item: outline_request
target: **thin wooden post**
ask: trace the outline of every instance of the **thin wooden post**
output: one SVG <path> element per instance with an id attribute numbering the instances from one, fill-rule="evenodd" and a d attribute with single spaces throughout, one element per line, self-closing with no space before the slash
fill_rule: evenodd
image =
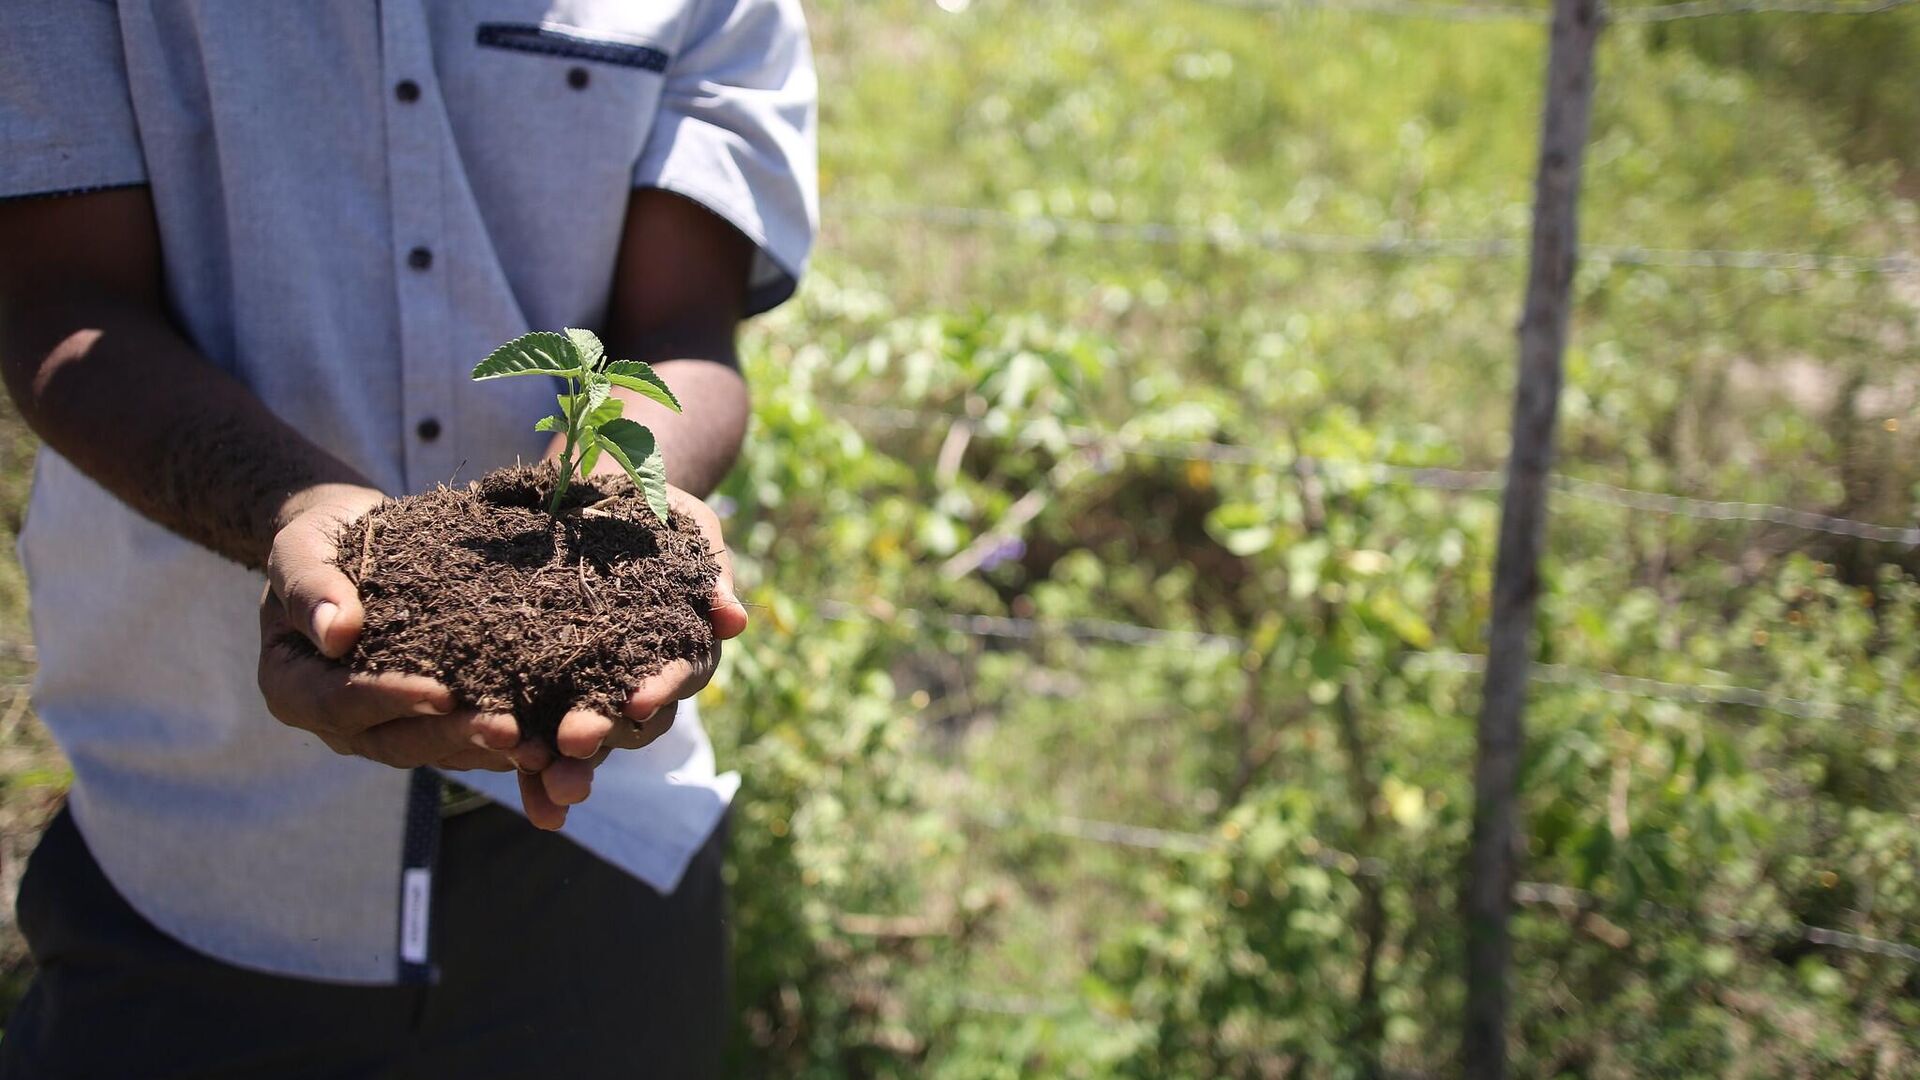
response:
<path id="1" fill-rule="evenodd" d="M 1593 82 L 1593 53 L 1602 22 L 1601 0 L 1554 0 L 1534 210 L 1529 278 L 1519 332 L 1519 368 L 1492 605 L 1488 660 L 1478 723 L 1474 827 L 1465 893 L 1468 992 L 1463 1054 L 1466 1075 L 1474 1080 L 1502 1080 L 1507 1074 L 1506 1043 L 1511 945 L 1508 923 L 1519 853 L 1516 801 L 1533 622 L 1539 593 L 1538 564 L 1544 541 L 1548 492 L 1577 242 L 1576 212 L 1583 154 L 1589 128 Z"/>

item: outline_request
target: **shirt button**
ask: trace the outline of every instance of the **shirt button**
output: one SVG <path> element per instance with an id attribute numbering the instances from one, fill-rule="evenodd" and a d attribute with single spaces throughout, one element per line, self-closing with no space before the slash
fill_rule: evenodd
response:
<path id="1" fill-rule="evenodd" d="M 395 93 L 398 100 L 403 103 L 411 103 L 417 101 L 421 95 L 420 87 L 414 80 L 406 79 L 398 82 L 395 86 Z"/>
<path id="2" fill-rule="evenodd" d="M 435 418 L 429 417 L 420 421 L 416 428 L 417 435 L 423 441 L 430 442 L 436 440 L 441 433 L 442 428 L 440 422 Z"/>
<path id="3" fill-rule="evenodd" d="M 433 260 L 433 255 L 430 249 L 420 246 L 412 249 L 407 256 L 408 265 L 414 269 L 423 271 L 431 267 Z"/>
<path id="4" fill-rule="evenodd" d="M 590 74 L 586 68 L 577 66 L 570 69 L 567 74 L 567 81 L 569 86 L 576 90 L 583 90 L 589 85 Z"/>

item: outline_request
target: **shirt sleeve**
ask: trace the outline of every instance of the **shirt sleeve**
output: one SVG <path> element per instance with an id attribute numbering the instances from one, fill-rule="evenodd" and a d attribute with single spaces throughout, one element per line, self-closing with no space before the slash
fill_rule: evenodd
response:
<path id="1" fill-rule="evenodd" d="M 0 199 L 75 193 L 145 183 L 147 176 L 130 97 L 116 7 L 105 0 L 8 0 L 0 34 Z"/>
<path id="2" fill-rule="evenodd" d="M 807 259 L 817 225 L 816 107 L 817 85 L 804 19 L 797 0 L 702 0 L 696 7 L 679 55 L 669 61 L 659 114 L 634 171 L 634 186 L 662 188 L 696 201 L 735 226 L 758 246 L 749 282 L 749 315 L 765 311 L 792 296 Z"/>

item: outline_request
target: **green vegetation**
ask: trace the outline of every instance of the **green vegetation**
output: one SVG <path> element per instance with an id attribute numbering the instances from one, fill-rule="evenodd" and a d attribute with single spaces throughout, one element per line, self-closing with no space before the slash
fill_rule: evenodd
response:
<path id="1" fill-rule="evenodd" d="M 815 8 L 824 89 L 825 248 L 798 302 L 755 324 L 749 351 L 757 418 L 727 524 L 757 623 L 716 686 L 708 722 L 746 779 L 734 838 L 743 1073 L 780 1076 L 1095 1077 L 1358 1075 L 1372 1067 L 1448 1075 L 1462 1000 L 1457 874 L 1467 839 L 1476 679 L 1498 510 L 1493 491 L 1424 487 L 1414 468 L 1498 469 L 1504 453 L 1545 40 L 1543 27 L 1300 12 L 1272 16 L 1208 4 L 977 2 L 958 14 L 906 0 Z M 1555 500 L 1539 658 L 1525 775 L 1529 879 L 1584 892 L 1537 892 L 1516 918 L 1516 1075 L 1893 1075 L 1920 1067 L 1920 964 L 1805 942 L 1801 923 L 1920 945 L 1915 551 L 1773 525 L 1658 515 L 1565 495 Z M 1580 479 L 1913 525 L 1918 467 L 1912 276 L 1648 265 L 1593 257 L 1579 276 L 1560 468 Z M 1604 41 L 1583 230 L 1590 245 L 1893 255 L 1914 250 L 1916 218 L 1897 160 L 1863 154 L 1833 105 L 1643 27 L 1615 26 Z M 1721 706 L 1583 672 L 1762 690 L 1845 712 Z M 1492 258 L 1424 254 L 1412 241 L 1517 240 Z M 1098 620 L 1204 634 L 1135 647 Z M 1819 21 L 1762 16 L 1753 32 L 1793 40 Z M 915 207 L 989 207 L 1008 219 L 984 221 Z M 1916 25 L 1907 11 L 1874 18 L 1884 33 Z M 1400 241 L 1359 249 L 1311 235 Z"/>
<path id="2" fill-rule="evenodd" d="M 1523 259 L 1421 250 L 1422 240 L 1525 239 L 1545 38 L 1543 28 L 1186 3 L 978 0 L 955 15 L 919 0 L 824 0 L 811 8 L 821 63 L 826 233 L 800 298 L 753 325 L 745 351 L 757 409 L 746 455 L 723 492 L 742 591 L 756 620 L 703 699 L 721 759 L 744 774 L 733 843 L 740 1075 L 795 1077 L 1265 1077 L 1449 1071 L 1461 1006 L 1458 869 L 1467 841 L 1476 681 L 1498 512 L 1494 492 L 1416 469 L 1495 470 L 1503 457 Z M 1547 885 L 1516 915 L 1515 1074 L 1529 1076 L 1897 1076 L 1920 1072 L 1920 963 L 1808 941 L 1802 924 L 1920 946 L 1920 556 L 1910 547 L 1770 524 L 1639 512 L 1568 492 L 1555 500 L 1526 764 L 1527 878 Z M 1915 275 L 1648 265 L 1591 257 L 1579 274 L 1560 469 L 1580 479 L 1912 526 L 1920 493 L 1920 328 Z M 1675 27 L 1614 26 L 1604 40 L 1582 230 L 1596 246 L 1898 255 L 1916 250 L 1912 123 L 1861 138 L 1845 103 L 1775 58 L 1847 68 L 1820 19 L 1767 15 L 1741 22 L 1769 51 L 1726 52 Z M 1850 24 L 1912 41 L 1920 8 Z M 1863 66 L 1844 83 L 1898 96 L 1911 79 Z M 1717 703 L 1687 686 L 1756 688 L 1769 708 Z M 992 207 L 1011 220 L 975 225 L 915 208 Z M 1378 245 L 1296 242 L 1304 233 L 1386 240 Z"/>
<path id="3" fill-rule="evenodd" d="M 602 451 L 617 462 L 663 523 L 669 516 L 664 462 L 649 428 L 622 417 L 624 402 L 610 394 L 614 386 L 630 389 L 677 412 L 681 407 L 669 388 L 646 362 L 608 359 L 600 339 L 590 331 L 570 328 L 563 334 L 548 332 L 529 332 L 499 347 L 472 370 L 474 381 L 530 374 L 565 379 L 566 392 L 557 396 L 561 414 L 545 417 L 536 424 L 536 431 L 564 432 L 565 440 L 548 513 L 556 514 L 575 474 L 589 476 Z"/>

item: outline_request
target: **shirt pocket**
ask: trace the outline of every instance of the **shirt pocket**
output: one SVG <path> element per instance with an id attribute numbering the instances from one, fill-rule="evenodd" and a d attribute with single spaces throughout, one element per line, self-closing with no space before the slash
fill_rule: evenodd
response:
<path id="1" fill-rule="evenodd" d="M 663 32 L 672 27 L 609 25 L 602 19 L 582 27 L 548 19 L 538 21 L 476 20 L 450 71 L 448 106 L 453 118 L 463 149 L 474 156 L 469 165 L 503 173 L 521 183 L 597 188 L 614 183 L 626 186 L 658 112 L 672 50 Z"/>
<path id="2" fill-rule="evenodd" d="M 612 272 L 635 167 L 658 118 L 672 51 L 671 26 L 636 25 L 637 18 L 555 21 L 563 13 L 548 8 L 545 18 L 507 18 L 495 3 L 493 12 L 471 18 L 439 57 L 447 111 L 455 133 L 465 179 L 510 284 L 530 316 L 549 309 L 570 312 L 603 300 Z M 625 4 L 624 8 L 657 13 L 673 5 Z"/>

